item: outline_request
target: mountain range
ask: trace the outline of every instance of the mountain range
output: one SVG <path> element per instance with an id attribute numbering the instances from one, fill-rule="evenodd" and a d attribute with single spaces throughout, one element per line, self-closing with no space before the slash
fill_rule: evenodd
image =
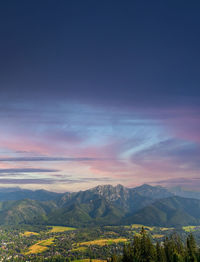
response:
<path id="1" fill-rule="evenodd" d="M 114 186 L 108 185 L 101 185 L 94 188 L 83 191 L 75 192 L 57 193 L 44 190 L 37 190 L 35 191 L 16 188 L 6 190 L 0 188 L 0 225 L 23 224 L 63 225 L 79 227 L 99 225 L 121 225 L 137 223 L 139 224 L 161 226 L 172 226 L 195 225 L 200 224 L 200 199 L 185 198 L 177 195 L 167 189 L 160 186 L 152 186 L 145 184 L 135 188 L 127 188 L 121 185 Z"/>

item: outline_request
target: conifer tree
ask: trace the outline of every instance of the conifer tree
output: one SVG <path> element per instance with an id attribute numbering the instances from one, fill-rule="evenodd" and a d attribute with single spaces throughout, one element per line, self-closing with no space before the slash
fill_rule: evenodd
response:
<path id="1" fill-rule="evenodd" d="M 186 246 L 186 261 L 189 262 L 197 262 L 197 248 L 195 240 L 192 234 L 191 234 L 187 237 Z"/>
<path id="2" fill-rule="evenodd" d="M 164 251 L 163 246 L 162 248 L 160 244 L 157 240 L 156 247 L 156 262 L 166 262 Z"/>
<path id="3" fill-rule="evenodd" d="M 154 245 L 146 231 L 142 228 L 139 236 L 134 236 L 134 240 L 132 244 L 127 245 L 124 247 L 122 259 L 120 256 L 113 258 L 112 262 L 172 262 L 200 262 L 200 249 L 198 249 L 193 235 L 189 235 L 186 241 L 186 245 L 184 246 L 179 236 L 175 234 L 170 237 L 166 237 L 163 243 L 158 242 Z"/>

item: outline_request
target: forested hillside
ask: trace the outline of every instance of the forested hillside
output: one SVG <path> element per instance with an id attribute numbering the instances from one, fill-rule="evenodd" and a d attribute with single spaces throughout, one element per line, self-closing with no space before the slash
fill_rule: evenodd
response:
<path id="1" fill-rule="evenodd" d="M 137 223 L 148 225 L 169 226 L 196 225 L 200 223 L 200 200 L 173 196 L 171 192 L 164 188 L 145 185 L 135 188 L 127 188 L 120 185 L 114 186 L 107 185 L 96 187 L 85 191 L 81 191 L 72 193 L 68 192 L 61 194 L 41 190 L 35 191 L 17 190 L 16 199 L 21 197 L 23 199 L 7 201 L 7 198 L 13 198 L 15 191 L 5 192 L 1 192 L 5 197 L 4 201 L 0 201 L 0 224 L 10 225 L 15 224 L 23 224 L 60 225 L 80 227 L 86 226 L 103 225 L 121 225 Z"/>

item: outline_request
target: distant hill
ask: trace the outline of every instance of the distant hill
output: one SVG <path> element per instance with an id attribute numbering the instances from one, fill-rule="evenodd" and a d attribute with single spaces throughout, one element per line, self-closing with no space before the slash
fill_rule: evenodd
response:
<path id="1" fill-rule="evenodd" d="M 26 189 L 14 188 L 0 188 L 0 201 L 17 200 L 25 199 L 29 199 L 43 201 L 54 200 L 63 195 L 64 194 L 42 190 L 36 190 L 34 191 Z"/>
<path id="2" fill-rule="evenodd" d="M 53 209 L 56 209 L 56 205 L 52 202 L 41 202 L 34 200 L 24 199 L 26 200 L 11 201 L 5 202 L 1 202 L 0 209 L 0 224 L 10 225 L 11 224 L 43 224 L 48 221 L 48 216 L 49 212 Z"/>
<path id="3" fill-rule="evenodd" d="M 194 224 L 200 224 L 200 200 L 184 198 L 175 196 L 165 188 L 146 185 L 134 188 L 127 188 L 121 185 L 114 186 L 108 185 L 103 185 L 88 190 L 71 193 L 67 192 L 62 194 L 41 190 L 32 191 L 30 190 L 17 189 L 13 191 L 0 190 L 0 205 L 0 224 L 41 224 L 64 225 L 80 227 L 98 225 L 114 225 L 138 223 L 147 225 L 170 226 L 176 226 Z"/>
<path id="4" fill-rule="evenodd" d="M 175 186 L 177 187 L 170 188 L 169 190 L 172 194 L 183 197 L 187 198 L 200 199 L 200 192 L 187 190 L 179 186 Z"/>
<path id="5" fill-rule="evenodd" d="M 200 224 L 200 200 L 195 199 L 185 198 L 175 196 L 169 198 L 157 200 L 157 201 L 150 205 L 145 207 L 134 214 L 123 220 L 124 223 L 139 223 L 147 225 L 164 226 L 172 226 L 195 225 Z"/>
<path id="6" fill-rule="evenodd" d="M 136 192 L 141 195 L 145 197 L 148 197 L 153 199 L 157 199 L 166 198 L 174 195 L 173 192 L 171 192 L 167 189 L 163 187 L 159 186 L 153 186 L 146 184 L 142 184 L 144 185 L 131 189 L 135 192 Z"/>

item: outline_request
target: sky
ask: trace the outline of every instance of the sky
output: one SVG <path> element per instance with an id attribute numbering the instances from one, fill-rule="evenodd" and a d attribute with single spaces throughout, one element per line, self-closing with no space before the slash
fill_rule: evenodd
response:
<path id="1" fill-rule="evenodd" d="M 179 186 L 195 191 L 200 189 L 200 15 L 200 1 L 147 1 L 139 0 L 131 1 L 47 0 L 39 1 L 9 0 L 0 2 L 0 187 L 19 187 L 33 189 L 44 189 L 61 192 L 83 190 L 101 184 L 122 184 L 128 187 L 134 187 L 145 183 L 170 187 Z"/>

